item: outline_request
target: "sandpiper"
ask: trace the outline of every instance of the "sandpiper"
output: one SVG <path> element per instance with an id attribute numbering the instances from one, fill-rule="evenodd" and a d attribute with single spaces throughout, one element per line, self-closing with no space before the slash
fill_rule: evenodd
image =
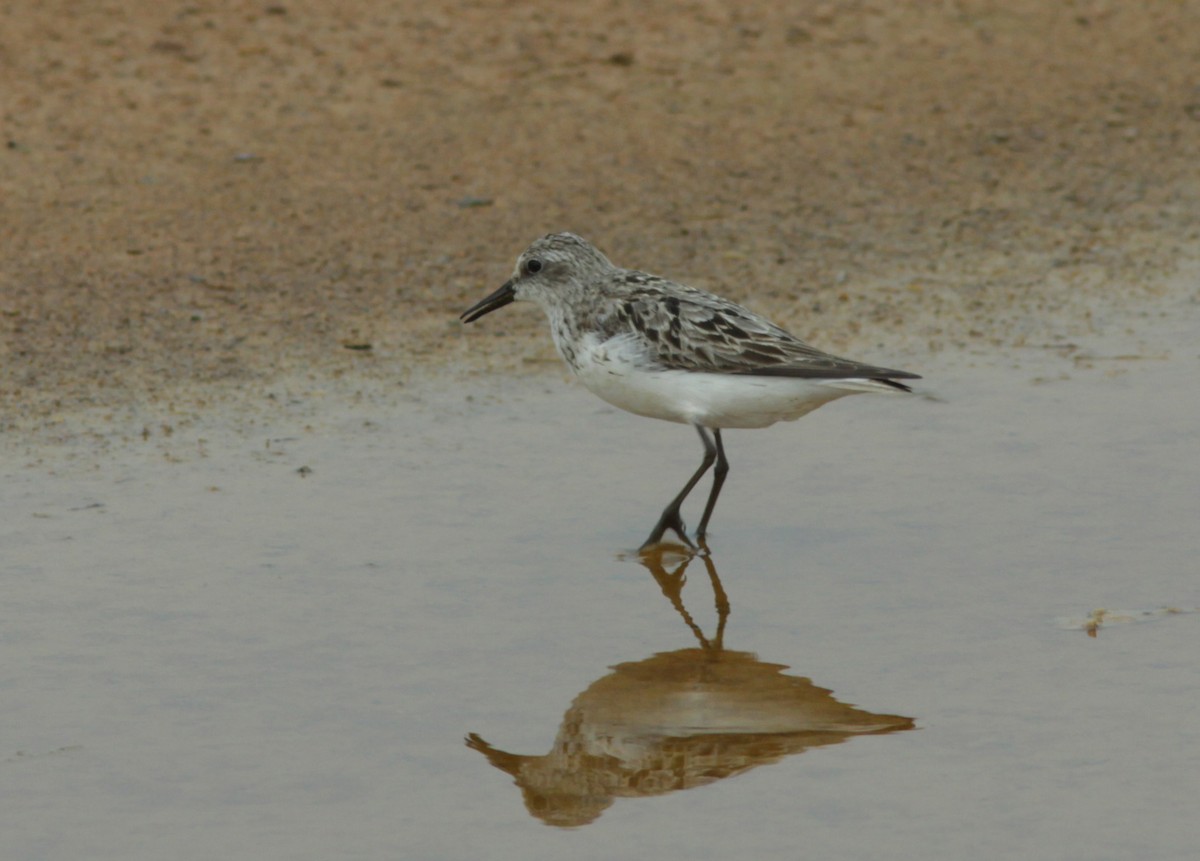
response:
<path id="1" fill-rule="evenodd" d="M 642 548 L 658 545 L 669 528 L 691 547 L 680 513 L 682 503 L 703 475 L 715 464 L 713 484 L 695 537 L 703 546 L 711 516 L 729 468 L 720 433 L 725 428 L 759 428 L 796 419 L 830 401 L 853 393 L 912 391 L 898 380 L 919 379 L 918 375 L 837 357 L 813 348 L 756 313 L 720 296 L 648 273 L 618 267 L 588 241 L 572 233 L 554 233 L 535 240 L 519 257 L 512 277 L 501 288 L 465 311 L 460 318 L 467 324 L 514 301 L 533 301 L 547 313 L 557 351 L 586 387 L 607 402 L 635 414 L 694 426 L 704 445 L 703 462 L 663 512 Z"/>

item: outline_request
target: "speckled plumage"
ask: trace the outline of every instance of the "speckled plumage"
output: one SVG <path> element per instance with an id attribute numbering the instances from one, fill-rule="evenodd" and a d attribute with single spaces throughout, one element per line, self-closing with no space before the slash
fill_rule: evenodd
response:
<path id="1" fill-rule="evenodd" d="M 664 514 L 647 544 L 656 542 L 669 527 L 686 539 L 678 512 L 679 504 L 714 460 L 717 464 L 717 479 L 698 532 L 702 539 L 727 466 L 719 430 L 734 427 L 764 427 L 780 420 L 792 420 L 836 398 L 863 391 L 910 391 L 901 379 L 918 379 L 917 375 L 838 357 L 811 347 L 763 317 L 725 298 L 645 272 L 620 268 L 586 240 L 571 233 L 555 233 L 536 240 L 519 256 L 512 278 L 497 291 L 463 313 L 462 319 L 468 323 L 515 300 L 534 301 L 546 311 L 556 348 L 581 381 L 593 392 L 621 409 L 648 416 L 696 426 L 707 450 L 704 464 Z M 715 447 L 704 429 L 715 431 Z"/>

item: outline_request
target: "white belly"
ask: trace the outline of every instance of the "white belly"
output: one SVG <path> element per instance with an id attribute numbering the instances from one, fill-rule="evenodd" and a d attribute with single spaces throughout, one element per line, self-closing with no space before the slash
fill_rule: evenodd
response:
<path id="1" fill-rule="evenodd" d="M 762 377 L 677 370 L 653 370 L 638 362 L 612 341 L 602 344 L 585 340 L 576 351 L 576 375 L 590 391 L 617 407 L 638 415 L 713 428 L 758 428 L 796 419 L 832 400 L 871 388 L 866 380 L 818 380 L 782 377 Z"/>

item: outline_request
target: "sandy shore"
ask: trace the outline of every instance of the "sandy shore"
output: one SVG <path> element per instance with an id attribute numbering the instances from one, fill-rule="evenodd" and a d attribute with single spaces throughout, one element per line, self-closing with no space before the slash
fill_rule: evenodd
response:
<path id="1" fill-rule="evenodd" d="M 11 440 L 77 433 L 72 417 L 161 425 L 220 403 L 276 404 L 281 380 L 319 388 L 339 379 L 386 387 L 432 371 L 464 374 L 554 361 L 537 313 L 511 310 L 467 331 L 455 315 L 506 278 L 515 255 L 537 234 L 569 228 L 592 238 L 619 264 L 658 271 L 749 303 L 823 348 L 915 368 L 928 351 L 1058 345 L 1129 329 L 1171 289 L 1196 292 L 1178 273 L 1200 256 L 1200 93 L 1195 75 L 1200 3 L 1159 2 L 891 4 L 696 3 L 657 13 L 589 1 L 550 11 L 501 3 L 201 3 L 177 6 L 134 0 L 119 6 L 54 3 L 0 8 L 0 118 L 5 146 L 0 153 L 0 427 Z"/>

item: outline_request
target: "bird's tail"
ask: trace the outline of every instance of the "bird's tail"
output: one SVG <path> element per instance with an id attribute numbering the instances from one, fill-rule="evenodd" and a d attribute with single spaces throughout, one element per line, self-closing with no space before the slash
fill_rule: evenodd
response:
<path id="1" fill-rule="evenodd" d="M 911 392 L 912 390 L 909 386 L 892 379 L 884 378 L 847 378 L 843 379 L 829 379 L 821 381 L 824 385 L 853 392 Z"/>

